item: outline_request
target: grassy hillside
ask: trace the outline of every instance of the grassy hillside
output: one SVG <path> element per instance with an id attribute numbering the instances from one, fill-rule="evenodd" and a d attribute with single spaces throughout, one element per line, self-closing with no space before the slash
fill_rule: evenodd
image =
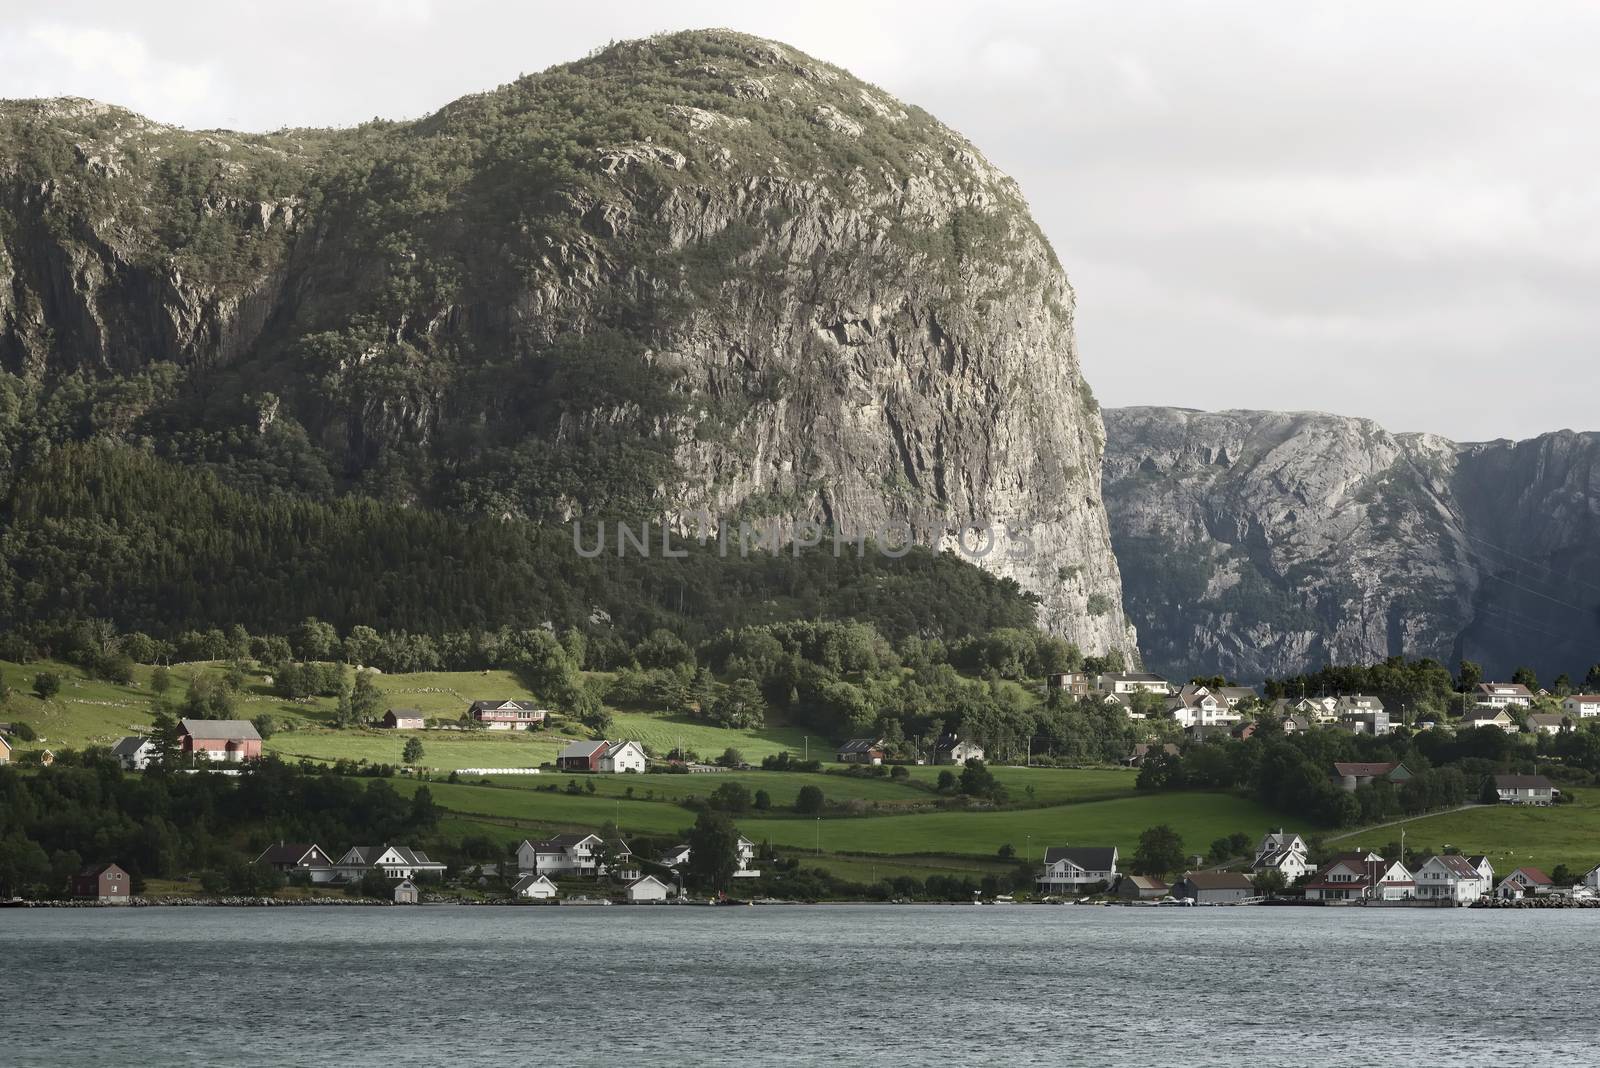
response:
<path id="1" fill-rule="evenodd" d="M 1547 872 L 1561 863 L 1582 874 L 1600 862 L 1600 805 L 1585 794 L 1572 804 L 1542 808 L 1527 806 L 1504 806 L 1476 808 L 1414 820 L 1405 825 L 1407 849 L 1441 851 L 1448 846 L 1469 854 L 1486 853 L 1501 876 L 1520 866 L 1536 866 Z M 1400 837 L 1400 828 L 1393 826 L 1361 836 L 1360 845 L 1373 849 Z"/>

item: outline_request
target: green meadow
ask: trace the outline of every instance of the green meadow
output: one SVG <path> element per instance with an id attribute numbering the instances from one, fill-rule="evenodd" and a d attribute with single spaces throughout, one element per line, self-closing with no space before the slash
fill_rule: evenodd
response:
<path id="1" fill-rule="evenodd" d="M 1561 863 L 1580 874 L 1600 863 L 1600 803 L 1590 802 L 1587 790 L 1579 800 L 1569 804 L 1546 807 L 1500 805 L 1472 808 L 1409 821 L 1404 825 L 1407 850 L 1429 849 L 1440 853 L 1448 846 L 1467 854 L 1485 853 L 1501 876 L 1520 866 L 1535 866 L 1547 872 Z M 1387 842 L 1400 840 L 1401 827 L 1388 827 L 1344 839 L 1337 844 L 1346 848 L 1382 848 Z"/>

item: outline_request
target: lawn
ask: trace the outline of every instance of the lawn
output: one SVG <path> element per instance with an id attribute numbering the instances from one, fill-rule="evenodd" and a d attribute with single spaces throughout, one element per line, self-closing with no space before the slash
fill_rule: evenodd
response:
<path id="1" fill-rule="evenodd" d="M 997 766 L 990 769 L 998 782 L 1005 785 L 1013 802 L 1034 801 L 1049 804 L 1086 800 L 1099 800 L 1134 795 L 1137 772 L 1131 769 L 1082 769 Z M 941 771 L 949 770 L 959 775 L 960 769 L 931 766 L 918 766 L 909 769 L 914 781 L 935 783 Z M 1027 791 L 1030 786 L 1034 790 L 1030 796 Z"/>
<path id="2" fill-rule="evenodd" d="M 1430 849 L 1440 853 L 1448 845 L 1468 854 L 1486 853 L 1501 877 L 1520 865 L 1538 867 L 1547 872 L 1562 862 L 1580 874 L 1600 863 L 1600 805 L 1588 803 L 1586 797 L 1571 804 L 1545 808 L 1507 805 L 1469 809 L 1406 822 L 1406 847 L 1410 850 Z M 1390 827 L 1371 832 L 1370 839 L 1359 842 L 1360 847 L 1380 849 L 1389 841 L 1399 841 L 1401 827 Z M 1353 838 L 1338 845 L 1354 849 L 1358 844 Z"/>
<path id="3" fill-rule="evenodd" d="M 340 759 L 396 764 L 401 763 L 402 750 L 409 737 L 420 737 L 424 747 L 423 766 L 447 771 L 465 768 L 526 768 L 553 761 L 559 751 L 570 739 L 553 732 L 407 731 L 307 729 L 275 733 L 264 745 L 264 750 L 290 760 L 303 757 L 327 763 Z"/>
<path id="4" fill-rule="evenodd" d="M 802 786 L 817 785 L 830 801 L 861 800 L 882 804 L 933 804 L 939 797 L 931 791 L 886 778 L 868 778 L 835 774 L 756 771 L 734 771 L 700 774 L 580 775 L 551 771 L 541 776 L 489 776 L 491 782 L 508 788 L 534 790 L 553 781 L 564 786 L 573 779 L 585 787 L 592 782 L 600 796 L 650 798 L 680 801 L 690 796 L 705 797 L 724 783 L 735 782 L 751 791 L 766 790 L 775 806 L 791 805 Z"/>

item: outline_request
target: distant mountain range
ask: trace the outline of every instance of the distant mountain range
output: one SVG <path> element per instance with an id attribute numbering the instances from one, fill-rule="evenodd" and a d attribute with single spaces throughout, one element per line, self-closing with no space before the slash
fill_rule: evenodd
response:
<path id="1" fill-rule="evenodd" d="M 1547 684 L 1563 671 L 1578 677 L 1600 658 L 1600 434 L 1562 431 L 1527 440 L 1461 444 L 1430 434 L 1392 434 L 1371 421 L 1320 414 L 1137 407 L 1106 411 L 1105 500 L 1124 581 L 1125 602 L 1147 664 L 1173 676 L 1220 673 L 1250 681 L 1333 663 L 1371 662 L 1395 655 L 1477 660 L 1493 676 L 1506 677 L 1520 664 L 1533 667 Z"/>

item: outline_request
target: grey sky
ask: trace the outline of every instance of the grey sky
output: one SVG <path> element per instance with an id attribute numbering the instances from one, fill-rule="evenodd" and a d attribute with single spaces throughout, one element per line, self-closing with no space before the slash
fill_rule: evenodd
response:
<path id="1" fill-rule="evenodd" d="M 1350 3 L 1306 8 L 1281 4 L 816 2 L 778 5 L 744 2 L 527 3 L 331 0 L 250 5 L 2 0 L 0 20 L 0 96 L 89 95 L 180 125 L 254 130 L 422 115 L 454 98 L 581 55 L 607 40 L 716 24 L 776 38 L 844 67 L 945 119 L 1018 179 L 1079 292 L 1079 339 L 1087 374 L 1103 403 L 1317 409 L 1374 417 L 1393 430 L 1431 430 L 1463 439 L 1527 436 L 1556 428 L 1600 430 L 1595 394 L 1600 282 L 1600 6 Z"/>

